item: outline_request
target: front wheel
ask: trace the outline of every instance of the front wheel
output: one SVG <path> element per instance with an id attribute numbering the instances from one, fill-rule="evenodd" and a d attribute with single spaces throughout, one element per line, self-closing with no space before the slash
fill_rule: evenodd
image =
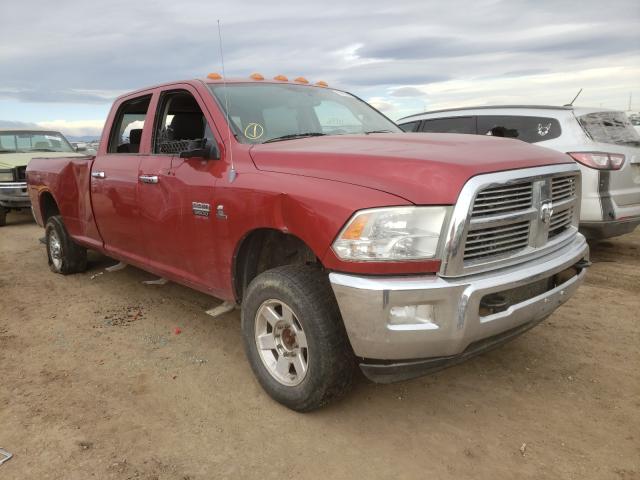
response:
<path id="1" fill-rule="evenodd" d="M 348 391 L 353 378 L 354 360 L 335 298 L 326 274 L 316 267 L 294 265 L 276 268 L 262 273 L 251 282 L 245 295 L 242 311 L 242 328 L 245 350 L 252 369 L 261 385 L 270 396 L 282 404 L 296 411 L 308 411 L 318 408 Z"/>
<path id="2" fill-rule="evenodd" d="M 8 211 L 9 210 L 1 206 L 0 207 L 0 227 L 5 226 L 6 224 L 6 218 Z"/>
<path id="3" fill-rule="evenodd" d="M 87 258 L 87 252 L 85 248 L 75 243 L 69 235 L 60 216 L 56 215 L 49 218 L 46 223 L 45 229 L 48 260 L 50 268 L 53 272 L 65 275 L 69 274 L 82 272 L 86 270 Z"/>

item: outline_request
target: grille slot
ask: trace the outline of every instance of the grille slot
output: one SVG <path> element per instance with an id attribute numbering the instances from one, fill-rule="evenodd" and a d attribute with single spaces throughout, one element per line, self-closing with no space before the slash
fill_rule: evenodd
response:
<path id="1" fill-rule="evenodd" d="M 532 206 L 533 190 L 533 186 L 531 182 L 527 182 L 507 186 L 502 185 L 485 189 L 478 193 L 475 200 L 472 212 L 472 217 L 480 217 L 492 215 L 509 213 L 527 209 Z"/>
<path id="2" fill-rule="evenodd" d="M 570 198 L 575 196 L 576 190 L 576 176 L 566 176 L 564 177 L 556 177 L 552 179 L 551 186 L 551 198 L 553 203 L 559 202 Z"/>
<path id="3" fill-rule="evenodd" d="M 513 252 L 526 247 L 529 241 L 529 233 L 530 223 L 527 219 L 506 226 L 485 228 L 477 230 L 470 231 L 467 236 L 467 240 L 465 246 L 464 260 L 474 260 L 490 256 L 499 255 Z"/>
<path id="4" fill-rule="evenodd" d="M 26 180 L 26 166 L 21 166 L 16 168 L 16 179 L 17 181 L 21 181 Z"/>
<path id="5" fill-rule="evenodd" d="M 551 218 L 549 227 L 548 238 L 552 238 L 560 234 L 566 230 L 572 224 L 574 211 L 572 206 L 570 208 L 557 213 L 554 213 Z"/>

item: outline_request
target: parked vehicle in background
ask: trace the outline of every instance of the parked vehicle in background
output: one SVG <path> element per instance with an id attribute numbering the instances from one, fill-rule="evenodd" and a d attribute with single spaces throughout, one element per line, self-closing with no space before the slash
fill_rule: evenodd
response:
<path id="1" fill-rule="evenodd" d="M 513 138 L 566 153 L 578 163 L 582 172 L 582 204 L 579 228 L 590 238 L 605 238 L 632 232 L 640 222 L 640 136 L 623 112 L 593 108 L 541 106 L 492 106 L 473 108 L 460 108 L 436 111 L 404 117 L 397 122 L 404 131 L 411 132 L 439 132 L 486 135 Z"/>
<path id="2" fill-rule="evenodd" d="M 242 335 L 249 364 L 261 385 L 274 399 L 295 410 L 306 411 L 321 406 L 350 387 L 355 362 L 373 381 L 390 382 L 414 377 L 454 364 L 501 344 L 538 324 L 571 296 L 585 277 L 589 248 L 578 229 L 580 170 L 568 156 L 522 143 L 470 136 L 460 139 L 450 135 L 406 135 L 389 119 L 353 95 L 299 78 L 292 82 L 279 75 L 271 82 L 254 73 L 250 80 L 222 80 L 219 75 L 144 89 L 118 98 L 110 110 L 97 157 L 34 159 L 26 170 L 37 223 L 45 227 L 49 267 L 56 273 L 67 274 L 85 270 L 87 247 L 227 301 L 226 306 L 242 305 Z"/>
<path id="3" fill-rule="evenodd" d="M 27 191 L 25 170 L 27 165 L 31 158 L 45 156 L 50 157 L 74 155 L 74 149 L 61 133 L 55 131 L 24 129 L 0 129 L 0 226 L 4 226 L 6 222 L 6 216 L 10 210 L 18 210 L 30 208 L 31 204 Z"/>

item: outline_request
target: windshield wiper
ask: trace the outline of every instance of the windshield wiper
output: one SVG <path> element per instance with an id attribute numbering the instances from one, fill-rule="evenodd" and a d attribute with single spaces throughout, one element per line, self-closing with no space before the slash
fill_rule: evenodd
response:
<path id="1" fill-rule="evenodd" d="M 307 132 L 309 133 L 304 133 L 290 134 L 272 138 L 262 143 L 268 143 L 285 140 L 309 137 L 321 136 L 325 136 L 326 134 L 319 132 Z"/>
<path id="2" fill-rule="evenodd" d="M 620 143 L 627 145 L 633 145 L 640 146 L 640 140 L 625 140 L 627 141 L 623 141 Z"/>
<path id="3" fill-rule="evenodd" d="M 0 149 L 0 153 L 16 153 L 16 150 Z"/>
<path id="4" fill-rule="evenodd" d="M 379 130 L 367 131 L 363 132 L 368 135 L 368 134 L 381 133 L 396 133 L 392 131 L 387 129 L 383 129 L 385 130 Z"/>
<path id="5" fill-rule="evenodd" d="M 56 150 L 47 148 L 34 148 L 29 151 L 34 151 L 51 152 L 56 152 Z"/>

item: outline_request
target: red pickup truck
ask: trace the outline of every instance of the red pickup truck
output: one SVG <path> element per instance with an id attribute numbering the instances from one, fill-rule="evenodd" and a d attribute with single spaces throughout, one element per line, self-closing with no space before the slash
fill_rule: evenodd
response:
<path id="1" fill-rule="evenodd" d="M 85 270 L 87 248 L 242 307 L 241 325 L 247 358 L 260 384 L 277 401 L 300 412 L 315 409 L 348 389 L 356 365 L 373 381 L 388 382 L 411 378 L 451 365 L 501 344 L 539 323 L 572 295 L 587 273 L 588 245 L 578 232 L 580 173 L 569 157 L 515 140 L 459 135 L 406 133 L 361 99 L 321 83 L 311 85 L 304 78 L 264 80 L 259 74 L 243 80 L 225 80 L 213 74 L 205 79 L 165 84 L 124 95 L 113 103 L 96 156 L 31 160 L 27 169 L 28 187 L 38 224 L 45 227 L 49 265 L 55 273 L 68 274 Z"/>

